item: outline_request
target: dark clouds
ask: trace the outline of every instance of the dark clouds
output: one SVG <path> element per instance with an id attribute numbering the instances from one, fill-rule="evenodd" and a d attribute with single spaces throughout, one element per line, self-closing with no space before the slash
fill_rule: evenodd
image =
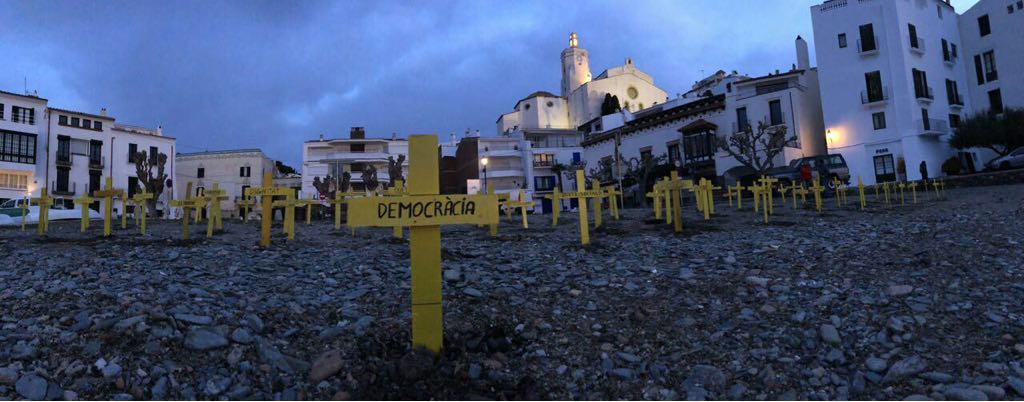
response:
<path id="1" fill-rule="evenodd" d="M 365 126 L 371 136 L 461 132 L 468 128 L 493 134 L 495 118 L 533 90 L 559 91 L 559 55 L 570 31 L 580 32 L 582 46 L 589 50 L 594 75 L 630 57 L 670 94 L 685 92 L 694 81 L 720 68 L 759 75 L 794 63 L 793 39 L 799 34 L 811 41 L 809 0 L 723 1 L 497 1 L 444 1 L 259 1 L 6 2 L 0 11 L 0 89 L 21 92 L 24 78 L 55 106 L 93 112 L 105 106 L 121 122 L 164 127 L 166 134 L 177 137 L 180 151 L 256 147 L 297 167 L 301 160 L 301 142 L 325 133 L 329 137 L 345 136 L 349 126 Z"/>

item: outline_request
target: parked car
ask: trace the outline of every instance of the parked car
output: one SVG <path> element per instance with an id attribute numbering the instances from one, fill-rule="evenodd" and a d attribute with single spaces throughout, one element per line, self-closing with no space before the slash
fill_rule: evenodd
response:
<path id="1" fill-rule="evenodd" d="M 1006 155 L 992 160 L 986 163 L 986 168 L 992 170 L 1001 170 L 1024 167 L 1024 147 L 1020 147 Z"/>
<path id="2" fill-rule="evenodd" d="M 773 168 L 767 171 L 767 176 L 773 177 L 778 179 L 780 183 L 787 186 L 794 182 L 800 181 L 800 165 L 806 162 L 810 165 L 813 176 L 819 176 L 822 169 L 819 165 L 824 164 L 824 169 L 826 173 L 826 177 L 821 178 L 822 184 L 830 189 L 834 188 L 833 178 L 838 180 L 848 185 L 850 181 L 849 169 L 842 154 L 829 154 L 810 157 L 798 158 L 791 161 L 788 166 Z"/>
<path id="3" fill-rule="evenodd" d="M 0 205 L 0 225 L 21 225 L 22 215 L 25 214 L 26 223 L 33 224 L 38 223 L 39 217 L 39 206 L 33 202 L 29 202 L 28 211 L 23 210 L 21 206 L 27 202 L 25 199 L 10 199 Z M 66 208 L 66 204 L 63 199 L 55 199 L 53 205 L 48 212 L 48 221 L 69 220 L 74 220 L 81 219 L 81 206 L 75 206 L 72 208 Z M 102 219 L 102 216 L 96 211 L 91 209 L 87 212 L 90 220 Z"/>

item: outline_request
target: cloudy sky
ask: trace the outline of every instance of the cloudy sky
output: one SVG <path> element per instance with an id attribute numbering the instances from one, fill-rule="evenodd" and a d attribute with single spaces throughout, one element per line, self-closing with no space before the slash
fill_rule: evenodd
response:
<path id="1" fill-rule="evenodd" d="M 414 133 L 461 133 L 470 128 L 493 136 L 497 115 L 510 110 L 518 99 L 538 89 L 558 93 L 560 78 L 559 56 L 571 31 L 579 32 L 581 46 L 589 50 L 593 75 L 630 57 L 670 94 L 685 92 L 695 80 L 720 69 L 760 75 L 795 63 L 793 38 L 803 35 L 813 45 L 809 7 L 820 0 L 561 1 L 287 1 L 144 1 L 5 1 L 0 16 L 0 90 L 23 92 L 26 84 L 56 107 L 96 113 L 104 106 L 122 123 L 164 127 L 165 133 L 178 139 L 178 152 L 257 147 L 295 167 L 301 165 L 301 142 L 325 134 L 329 137 L 347 136 L 349 126 L 365 126 L 369 136 L 384 137 Z M 953 0 L 960 12 L 977 0 Z"/>

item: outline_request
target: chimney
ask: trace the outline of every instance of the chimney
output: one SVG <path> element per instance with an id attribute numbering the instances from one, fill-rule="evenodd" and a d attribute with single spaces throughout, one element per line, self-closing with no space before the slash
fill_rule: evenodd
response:
<path id="1" fill-rule="evenodd" d="M 158 136 L 162 136 L 163 134 L 162 129 L 162 125 L 159 125 L 157 128 L 157 134 Z M 103 115 L 105 116 L 106 109 L 104 108 L 102 112 L 104 113 Z"/>
<path id="2" fill-rule="evenodd" d="M 478 128 L 475 132 L 475 137 L 480 137 L 480 131 Z"/>
<path id="3" fill-rule="evenodd" d="M 319 140 L 321 141 L 325 141 L 325 135 L 322 133 L 320 133 L 319 136 Z"/>
<path id="4" fill-rule="evenodd" d="M 397 140 L 397 135 L 394 131 L 392 134 L 391 140 Z"/>
<path id="5" fill-rule="evenodd" d="M 100 112 L 100 116 L 106 117 L 108 112 L 107 113 L 107 108 L 103 107 L 105 108 L 101 108 Z"/>
<path id="6" fill-rule="evenodd" d="M 808 43 L 799 35 L 796 39 L 797 68 L 805 70 L 810 69 L 809 60 Z"/>
<path id="7" fill-rule="evenodd" d="M 365 139 L 365 131 L 364 127 L 351 127 L 350 130 L 350 139 Z"/>

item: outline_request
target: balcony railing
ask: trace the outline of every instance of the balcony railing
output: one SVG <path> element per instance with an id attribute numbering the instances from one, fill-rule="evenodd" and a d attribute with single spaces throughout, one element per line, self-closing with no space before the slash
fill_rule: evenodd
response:
<path id="1" fill-rule="evenodd" d="M 917 120 L 918 131 L 923 135 L 934 135 L 936 136 L 948 134 L 950 133 L 948 122 L 944 120 L 934 119 L 921 119 Z"/>
<path id="2" fill-rule="evenodd" d="M 888 87 L 883 86 L 880 91 L 869 91 L 867 90 L 861 91 L 861 103 L 864 105 L 870 105 L 883 102 L 890 100 L 890 91 Z"/>
<path id="3" fill-rule="evenodd" d="M 910 51 L 919 54 L 924 54 L 926 50 L 926 46 L 924 41 L 922 37 L 918 37 L 914 39 L 916 40 L 912 40 L 910 46 Z"/>
<path id="4" fill-rule="evenodd" d="M 963 96 L 959 94 L 954 94 L 950 96 L 949 97 L 948 102 L 951 107 L 962 107 L 964 104 L 963 100 Z"/>
<path id="5" fill-rule="evenodd" d="M 56 166 L 68 167 L 72 166 L 73 162 L 72 155 L 68 152 L 58 152 L 56 156 Z"/>
<path id="6" fill-rule="evenodd" d="M 105 157 L 98 157 L 90 156 L 89 161 L 89 168 L 92 169 L 101 169 L 105 167 Z"/>
<path id="7" fill-rule="evenodd" d="M 915 95 L 918 100 L 929 101 L 934 100 L 934 95 L 932 87 L 919 87 L 915 88 Z"/>
<path id="8" fill-rule="evenodd" d="M 63 185 L 59 185 L 57 181 L 51 181 L 52 194 L 55 195 L 68 196 L 75 195 L 77 191 L 77 183 L 70 183 L 63 183 Z"/>
<path id="9" fill-rule="evenodd" d="M 534 167 L 550 167 L 555 164 L 555 161 L 549 160 L 536 160 L 532 163 Z"/>
<path id="10" fill-rule="evenodd" d="M 877 36 L 873 36 L 873 43 L 868 43 L 866 44 L 862 42 L 862 38 L 857 40 L 857 45 L 858 51 L 862 56 L 866 56 L 870 55 L 877 54 L 879 50 L 879 45 L 880 43 Z"/>

